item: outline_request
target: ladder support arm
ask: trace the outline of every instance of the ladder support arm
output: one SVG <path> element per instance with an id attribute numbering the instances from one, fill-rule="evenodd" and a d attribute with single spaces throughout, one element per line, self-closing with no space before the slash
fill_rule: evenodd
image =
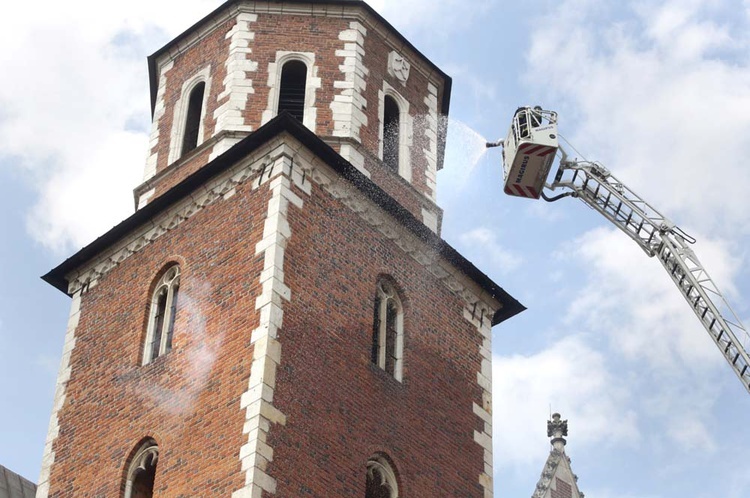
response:
<path id="1" fill-rule="evenodd" d="M 636 242 L 649 257 L 656 256 L 684 297 L 747 391 L 750 392 L 750 358 L 746 350 L 750 336 L 713 281 L 688 245 L 695 241 L 669 221 L 654 208 L 618 180 L 605 168 L 597 163 L 569 161 L 563 150 L 563 159 L 552 184 L 546 186 L 552 190 L 563 189 L 601 214 Z"/>

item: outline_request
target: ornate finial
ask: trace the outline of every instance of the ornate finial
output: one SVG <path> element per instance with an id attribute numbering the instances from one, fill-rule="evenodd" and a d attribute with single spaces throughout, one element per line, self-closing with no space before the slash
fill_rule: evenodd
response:
<path id="1" fill-rule="evenodd" d="M 551 442 L 554 447 L 562 451 L 562 447 L 567 443 L 564 437 L 568 435 L 568 420 L 561 420 L 561 417 L 559 413 L 554 413 L 551 420 L 547 421 L 547 433 L 548 437 L 553 438 Z"/>
<path id="2" fill-rule="evenodd" d="M 555 432 L 559 431 L 561 436 L 568 436 L 568 420 L 561 420 L 561 415 L 558 413 L 554 413 L 552 416 L 552 420 L 547 421 L 547 429 L 548 437 L 558 437 Z"/>

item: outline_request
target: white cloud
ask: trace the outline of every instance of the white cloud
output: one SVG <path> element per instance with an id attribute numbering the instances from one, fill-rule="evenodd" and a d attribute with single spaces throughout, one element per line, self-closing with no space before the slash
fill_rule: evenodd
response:
<path id="1" fill-rule="evenodd" d="M 716 388 L 718 376 L 732 376 L 722 356 L 664 270 L 655 259 L 649 259 L 632 241 L 615 229 L 599 228 L 585 234 L 568 245 L 557 257 L 584 269 L 585 282 L 573 299 L 564 320 L 565 326 L 600 339 L 604 354 L 621 365 L 622 387 L 640 394 L 633 406 L 640 418 L 662 428 L 652 442 L 655 447 L 675 443 L 685 450 L 715 451 L 715 430 L 711 423 L 719 392 Z M 707 241 L 702 244 L 704 263 L 711 267 L 718 280 L 730 282 L 737 268 L 736 259 L 731 257 L 721 243 Z"/>
<path id="2" fill-rule="evenodd" d="M 740 1 L 684 0 L 603 3 L 592 0 L 567 0 L 537 22 L 547 28 L 534 32 L 527 56 L 526 82 L 549 99 L 547 106 L 560 112 L 560 129 L 588 159 L 600 160 L 621 180 L 698 239 L 696 254 L 728 299 L 739 301 L 737 282 L 746 259 L 744 248 L 750 235 L 750 172 L 743 162 L 750 152 L 750 50 L 746 19 L 737 17 Z M 578 293 L 575 288 L 564 326 L 602 337 L 602 352 L 624 365 L 628 389 L 640 392 L 635 405 L 640 420 L 659 427 L 652 445 L 676 444 L 684 450 L 715 451 L 717 430 L 712 421 L 716 408 L 718 377 L 732 376 L 721 355 L 657 260 L 648 259 L 630 239 L 613 229 L 600 228 L 583 235 L 557 255 L 568 264 L 576 263 L 585 282 Z"/>
<path id="3" fill-rule="evenodd" d="M 656 259 L 650 259 L 626 236 L 613 228 L 598 228 L 587 233 L 574 241 L 556 256 L 560 259 L 577 263 L 585 270 L 586 284 L 572 301 L 565 321 L 570 326 L 578 326 L 607 335 L 620 353 L 632 360 L 647 360 L 650 366 L 666 373 L 682 369 L 686 365 L 702 370 L 714 368 L 723 361 L 720 354 L 678 290 Z M 732 257 L 721 243 L 704 240 L 701 246 L 704 263 L 719 282 L 729 283 L 738 268 L 737 259 Z"/>
<path id="4" fill-rule="evenodd" d="M 585 451 L 584 447 L 592 445 L 630 444 L 640 439 L 635 413 L 626 408 L 629 396 L 613 373 L 609 371 L 604 356 L 590 347 L 580 336 L 568 336 L 554 343 L 548 349 L 526 356 L 493 356 L 493 409 L 494 459 L 497 467 L 522 467 L 526 473 L 533 469 L 540 469 L 550 448 L 546 434 L 544 416 L 549 413 L 550 408 L 569 420 L 570 440 L 579 453 Z M 617 420 L 617 431 L 612 431 L 612 422 Z"/>
<path id="5" fill-rule="evenodd" d="M 750 71 L 746 54 L 750 48 L 750 39 L 734 25 L 732 17 L 720 17 L 718 3 L 708 0 L 639 2 L 624 21 L 613 23 L 608 21 L 609 10 L 628 9 L 628 4 L 604 6 L 597 2 L 577 0 L 564 2 L 550 14 L 549 22 L 539 21 L 547 28 L 535 31 L 528 55 L 527 81 L 538 88 L 561 110 L 561 132 L 573 139 L 574 144 L 591 158 L 604 161 L 616 175 L 670 216 L 708 233 L 740 232 L 747 235 L 750 228 L 750 205 L 746 193 L 750 180 L 750 170 L 742 164 L 750 149 Z"/>
<path id="6" fill-rule="evenodd" d="M 464 233 L 459 238 L 461 245 L 466 248 L 466 252 L 470 255 L 481 256 L 481 260 L 486 261 L 495 269 L 501 273 L 506 274 L 518 268 L 523 263 L 523 258 L 516 253 L 502 246 L 497 239 L 496 231 L 491 230 L 485 227 L 480 227 Z"/>
<path id="7" fill-rule="evenodd" d="M 206 0 L 151 2 L 137 0 L 113 15 L 94 2 L 71 2 L 17 3 L 6 9 L 0 23 L 0 66 L 14 78 L 6 78 L 0 88 L 0 155 L 6 163 L 22 171 L 38 191 L 39 198 L 28 217 L 30 234 L 47 247 L 64 251 L 83 245 L 131 213 L 134 207 L 130 189 L 139 183 L 145 161 L 149 129 L 148 80 L 145 57 L 167 39 L 185 29 L 220 2 Z"/>
<path id="8" fill-rule="evenodd" d="M 5 9 L 0 24 L 0 66 L 14 78 L 6 78 L 0 88 L 0 158 L 23 172 L 38 191 L 39 199 L 28 216 L 30 233 L 46 247 L 65 252 L 85 244 L 132 212 L 133 204 L 130 189 L 139 183 L 146 155 L 149 127 L 148 81 L 145 57 L 222 3 L 218 0 L 159 1 L 134 0 L 113 15 L 94 2 L 82 0 L 65 3 L 46 0 L 39 3 L 16 3 Z M 375 0 L 371 4 L 399 27 L 450 30 L 468 22 L 491 6 L 494 0 L 484 0 L 472 6 L 471 15 L 463 16 L 461 25 L 451 13 L 463 5 L 459 0 L 396 2 L 392 0 Z"/>
<path id="9" fill-rule="evenodd" d="M 398 29 L 408 29 L 431 32 L 438 36 L 442 36 L 468 26 L 478 16 L 484 15 L 497 4 L 497 0 L 472 0 L 470 6 L 463 0 L 410 0 L 406 1 L 392 0 L 368 0 L 369 4 Z M 460 15 L 455 14 L 460 11 Z"/>

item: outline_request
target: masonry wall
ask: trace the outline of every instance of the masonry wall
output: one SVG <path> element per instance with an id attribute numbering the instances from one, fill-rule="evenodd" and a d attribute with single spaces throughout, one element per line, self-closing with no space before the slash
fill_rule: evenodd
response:
<path id="1" fill-rule="evenodd" d="M 72 275 L 76 287 L 99 275 L 97 282 L 75 299 L 75 316 L 66 339 L 70 370 L 69 381 L 62 373 L 48 440 L 51 446 L 40 481 L 45 496 L 99 496 L 119 496 L 130 456 L 143 437 L 154 437 L 160 449 L 155 491 L 166 496 L 238 496 L 286 496 L 351 497 L 363 492 L 367 458 L 383 452 L 395 463 L 403 496 L 483 496 L 491 486 L 491 449 L 487 422 L 491 408 L 484 376 L 489 376 L 489 312 L 473 318 L 466 306 L 478 298 L 476 289 L 388 215 L 289 136 L 281 135 L 156 217 L 151 231 L 129 235 L 101 258 Z M 397 282 L 404 307 L 404 366 L 402 383 L 370 363 L 374 299 L 378 278 L 385 274 Z M 141 363 L 152 286 L 163 268 L 173 260 L 182 266 L 180 297 L 172 350 L 146 366 Z"/>
<path id="2" fill-rule="evenodd" d="M 269 194 L 266 188 L 251 193 L 249 184 L 238 186 L 235 196 L 208 206 L 143 248 L 103 276 L 81 299 L 80 321 L 75 331 L 75 343 L 70 360 L 72 372 L 65 391 L 65 402 L 59 414 L 59 434 L 55 442 L 49 496 L 64 497 L 120 497 L 129 457 L 143 437 L 153 437 L 160 448 L 155 491 L 158 496 L 228 496 L 245 483 L 240 471 L 239 452 L 247 437 L 243 433 L 244 415 L 239 408 L 241 395 L 247 388 L 253 355 L 249 332 L 259 325 L 255 305 L 263 262 L 246 249 L 260 240 Z M 166 264 L 175 261 L 181 265 L 180 298 L 173 338 L 173 349 L 145 366 L 141 363 L 152 284 Z"/>
<path id="3" fill-rule="evenodd" d="M 291 209 L 288 216 L 292 235 L 286 252 L 285 279 L 294 298 L 285 305 L 281 361 L 278 370 L 274 405 L 286 415 L 286 426 L 272 428 L 268 440 L 275 453 L 267 472 L 277 480 L 277 496 L 336 498 L 364 496 L 366 460 L 377 453 L 385 453 L 393 460 L 399 477 L 400 496 L 421 497 L 485 497 L 477 478 L 484 468 L 483 450 L 474 440 L 474 431 L 482 431 L 482 422 L 472 413 L 472 404 L 483 398 L 477 379 L 481 361 L 479 351 L 482 341 L 477 328 L 464 319 L 462 302 L 414 259 L 315 184 L 303 210 Z M 370 362 L 376 282 L 381 275 L 390 275 L 400 287 L 404 310 L 404 366 L 402 383 Z M 335 229 L 322 229 L 335 220 Z"/>
<path id="4" fill-rule="evenodd" d="M 159 95 L 156 114 L 150 156 L 156 165 L 152 173 L 147 173 L 147 182 L 136 189 L 136 198 L 148 192 L 147 200 L 159 196 L 204 165 L 226 148 L 264 123 L 269 109 L 275 111 L 275 103 L 269 100 L 270 82 L 275 76 L 272 65 L 277 59 L 277 52 L 298 52 L 314 54 L 314 67 L 308 69 L 308 78 L 319 80 L 314 91 L 315 122 L 312 130 L 339 151 L 344 147 L 353 147 L 360 152 L 344 156 L 365 170 L 373 180 L 422 221 L 424 208 L 439 220 L 441 212 L 435 204 L 435 177 L 438 143 L 430 138 L 438 126 L 434 118 L 443 96 L 442 76 L 430 74 L 421 58 L 404 46 L 397 47 L 412 66 L 409 78 L 405 85 L 388 73 L 388 58 L 392 48 L 383 26 L 371 19 L 361 25 L 362 14 L 357 8 L 344 15 L 340 8 L 337 16 L 263 13 L 239 14 L 244 35 L 240 41 L 235 40 L 238 22 L 237 14 L 215 27 L 198 42 L 162 55 L 158 63 L 163 90 Z M 381 126 L 380 105 L 385 81 L 409 102 L 409 115 L 414 129 L 403 131 L 411 136 L 411 178 L 405 180 L 379 163 Z M 203 120 L 203 144 L 191 153 L 170 164 L 169 151 L 176 104 L 180 101 L 183 83 L 206 67 L 210 67 L 210 88 Z M 359 45 L 364 52 L 356 68 L 367 72 L 365 88 L 359 97 L 365 101 L 363 112 L 365 124 L 359 127 L 357 118 L 352 116 L 350 125 L 359 130 L 343 138 L 331 104 L 345 91 L 338 87 L 346 77 L 347 56 L 342 54 L 353 45 Z M 228 81 L 238 76 L 228 75 L 228 63 L 242 58 L 243 91 L 249 91 L 246 100 L 237 111 L 236 122 L 223 128 L 216 125 L 231 98 Z M 348 39 L 356 32 L 367 32 L 359 42 Z M 224 145 L 218 144 L 223 134 L 234 132 Z M 239 42 L 244 46 L 242 53 L 235 53 Z"/>
<path id="5" fill-rule="evenodd" d="M 175 55 L 169 68 L 163 73 L 167 81 L 162 98 L 165 110 L 158 123 L 158 142 L 150 149 L 149 154 L 157 154 L 156 172 L 162 172 L 169 164 L 170 140 L 175 118 L 174 113 L 175 107 L 182 96 L 182 86 L 184 82 L 195 76 L 206 67 L 210 67 L 211 86 L 206 90 L 210 93 L 207 98 L 203 121 L 204 130 L 203 139 L 208 139 L 214 135 L 216 122 L 213 116 L 219 106 L 219 95 L 224 89 L 223 81 L 227 74 L 225 63 L 229 54 L 230 41 L 225 36 L 236 22 L 232 18 L 222 23 L 201 39 L 199 43 L 194 44 L 187 49 Z M 207 155 L 197 160 L 189 160 L 175 179 L 169 183 L 175 184 L 198 166 L 207 162 Z"/>
<path id="6" fill-rule="evenodd" d="M 425 100 L 429 94 L 428 85 L 436 81 L 435 76 L 431 82 L 424 73 L 413 66 L 406 84 L 402 84 L 398 79 L 388 73 L 388 58 L 391 51 L 383 34 L 371 29 L 365 39 L 365 64 L 369 72 L 368 84 L 365 93 L 365 97 L 368 103 L 368 124 L 362 129 L 362 142 L 367 150 L 378 151 L 381 125 L 378 112 L 379 92 L 383 91 L 383 82 L 387 83 L 409 103 L 409 114 L 413 122 L 413 143 L 411 147 L 412 176 L 411 185 L 419 192 L 429 198 L 434 198 L 434 185 L 428 185 L 426 175 L 428 165 L 424 150 L 430 146 L 424 132 L 429 128 L 430 109 Z M 404 56 L 413 63 L 418 60 L 416 54 L 403 47 L 399 47 Z M 379 183 L 384 171 L 373 167 L 373 180 Z M 437 90 L 437 102 L 442 102 L 444 88 L 440 85 Z"/>

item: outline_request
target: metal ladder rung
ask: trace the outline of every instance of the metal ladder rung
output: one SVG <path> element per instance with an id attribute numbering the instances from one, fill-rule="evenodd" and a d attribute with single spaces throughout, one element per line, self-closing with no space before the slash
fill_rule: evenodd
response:
<path id="1" fill-rule="evenodd" d="M 632 219 L 633 212 L 632 209 L 628 215 L 626 220 L 624 220 L 626 226 L 630 226 Z"/>

